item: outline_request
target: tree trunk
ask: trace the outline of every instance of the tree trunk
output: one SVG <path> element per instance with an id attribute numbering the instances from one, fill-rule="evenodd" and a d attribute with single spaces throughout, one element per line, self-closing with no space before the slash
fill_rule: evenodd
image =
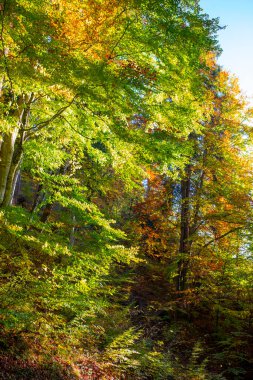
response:
<path id="1" fill-rule="evenodd" d="M 17 128 L 11 133 L 7 134 L 7 133 L 3 135 L 3 140 L 1 145 L 0 158 L 0 206 L 4 205 L 5 196 L 7 191 L 8 193 L 10 186 L 10 181 L 14 174 L 15 169 L 12 164 L 13 163 L 13 159 L 15 147 L 16 140 L 17 138 L 18 130 Z"/>
<path id="2" fill-rule="evenodd" d="M 31 213 L 34 213 L 37 209 L 39 205 L 43 200 L 45 195 L 43 194 L 42 193 L 43 185 L 41 184 L 39 184 L 36 191 L 34 198 L 33 204 L 32 206 Z"/>
<path id="3" fill-rule="evenodd" d="M 189 258 L 191 245 L 189 238 L 190 238 L 190 194 L 191 166 L 187 164 L 185 171 L 185 178 L 182 179 L 181 184 L 181 215 L 180 238 L 179 253 L 181 257 L 178 263 L 178 273 L 176 278 L 177 282 L 176 285 L 178 291 L 183 291 L 186 287 L 186 279 L 188 267 Z"/>
<path id="4" fill-rule="evenodd" d="M 3 208 L 4 207 L 9 206 L 13 203 L 12 202 L 18 173 L 22 159 L 23 154 L 22 149 L 22 142 L 15 147 L 15 149 L 13 155 L 12 161 L 7 179 L 5 193 L 2 203 Z"/>
<path id="5" fill-rule="evenodd" d="M 40 221 L 44 223 L 46 223 L 51 213 L 53 207 L 53 203 L 47 203 L 40 218 Z"/>
<path id="6" fill-rule="evenodd" d="M 14 188 L 12 199 L 12 205 L 17 205 L 18 203 L 19 196 L 21 188 L 21 177 L 20 168 L 17 172 L 15 177 Z"/>
<path id="7" fill-rule="evenodd" d="M 10 109 L 9 115 L 17 118 L 17 125 L 11 133 L 4 133 L 0 153 L 0 207 L 9 206 L 12 202 L 18 171 L 22 160 L 23 150 L 23 145 L 25 138 L 25 129 L 28 124 L 30 113 L 30 107 L 35 95 L 32 93 L 29 95 L 22 95 L 17 97 L 17 101 L 15 104 L 14 111 Z"/>

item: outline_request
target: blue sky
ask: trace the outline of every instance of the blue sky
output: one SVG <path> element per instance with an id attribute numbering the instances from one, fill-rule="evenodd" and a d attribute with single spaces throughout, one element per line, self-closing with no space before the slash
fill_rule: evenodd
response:
<path id="1" fill-rule="evenodd" d="M 253 103 L 253 0 L 200 0 L 200 5 L 206 13 L 213 17 L 219 17 L 221 26 L 227 25 L 226 29 L 219 32 L 219 37 L 220 45 L 223 50 L 221 57 L 219 59 L 219 63 L 227 70 L 236 75 L 239 79 L 242 91 L 251 99 L 251 103 Z"/>

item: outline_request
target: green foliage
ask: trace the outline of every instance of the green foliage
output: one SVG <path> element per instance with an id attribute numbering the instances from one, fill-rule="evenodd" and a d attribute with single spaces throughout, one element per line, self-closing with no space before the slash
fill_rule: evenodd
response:
<path id="1" fill-rule="evenodd" d="M 105 355 L 105 360 L 109 360 L 111 362 L 115 365 L 123 368 L 121 369 L 129 369 L 138 367 L 139 361 L 134 358 L 140 353 L 135 349 L 134 343 L 140 337 L 140 333 L 136 333 L 132 327 L 114 338 L 107 346 L 105 352 L 104 357 Z"/>
<path id="2" fill-rule="evenodd" d="M 248 346 L 252 315 L 251 300 L 252 264 L 251 229 L 252 163 L 249 153 L 251 130 L 245 121 L 252 115 L 240 94 L 237 82 L 216 65 L 215 56 L 219 51 L 216 38 L 218 22 L 201 13 L 197 0 L 130 1 L 118 0 L 91 1 L 39 0 L 7 0 L 0 4 L 1 31 L 0 78 L 0 208 L 1 261 L 0 266 L 0 348 L 6 355 L 23 356 L 22 360 L 38 361 L 38 369 L 50 362 L 56 378 L 86 378 L 92 374 L 101 379 L 183 379 L 187 380 L 238 379 L 246 375 L 250 363 Z M 185 287 L 175 289 L 175 281 L 184 275 Z M 188 194 L 182 191 L 188 180 Z M 186 238 L 182 233 L 185 228 L 189 233 Z M 22 371 L 13 375 L 18 379 Z"/>
<path id="3" fill-rule="evenodd" d="M 11 209 L 1 216 L 2 257 L 1 264 L 1 276 L 2 280 L 1 287 L 1 322 L 6 330 L 16 334 L 28 329 L 31 333 L 47 334 L 68 329 L 68 323 L 78 319 L 83 319 L 101 312 L 107 305 L 105 298 L 106 293 L 112 293 L 106 284 L 106 277 L 111 269 L 112 262 L 130 262 L 136 258 L 133 250 L 117 246 L 110 246 L 105 240 L 96 245 L 96 255 L 93 246 L 85 247 L 83 252 L 78 252 L 69 247 L 65 237 L 52 230 L 54 225 L 40 223 L 36 219 L 30 220 L 30 215 L 21 208 Z M 9 222 L 5 221 L 7 214 Z M 50 242 L 47 238 L 50 233 Z M 123 250 L 124 254 L 118 254 Z"/>

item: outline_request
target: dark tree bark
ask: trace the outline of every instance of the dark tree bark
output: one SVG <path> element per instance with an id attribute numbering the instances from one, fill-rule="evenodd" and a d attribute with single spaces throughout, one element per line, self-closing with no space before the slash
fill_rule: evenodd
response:
<path id="1" fill-rule="evenodd" d="M 45 223 L 45 221 L 46 223 L 51 213 L 53 207 L 53 203 L 48 203 L 43 210 L 43 212 L 40 218 L 41 222 Z"/>
<path id="2" fill-rule="evenodd" d="M 36 191 L 34 198 L 32 207 L 31 209 L 31 213 L 34 213 L 37 209 L 39 205 L 43 200 L 44 197 L 42 193 L 43 187 L 43 185 L 41 184 L 39 184 Z"/>
<path id="3" fill-rule="evenodd" d="M 185 290 L 186 286 L 186 281 L 188 266 L 190 251 L 191 247 L 190 238 L 190 194 L 191 172 L 191 165 L 187 165 L 185 169 L 185 176 L 181 182 L 181 211 L 180 232 L 180 236 L 179 253 L 181 257 L 178 263 L 178 273 L 176 279 L 177 280 L 176 285 L 177 290 L 181 291 Z"/>

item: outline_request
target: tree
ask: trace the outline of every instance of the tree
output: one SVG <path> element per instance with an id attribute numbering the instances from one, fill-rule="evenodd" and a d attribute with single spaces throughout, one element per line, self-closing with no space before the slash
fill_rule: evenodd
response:
<path id="1" fill-rule="evenodd" d="M 159 102 L 160 124 L 166 126 L 167 120 L 176 117 L 178 108 L 183 107 L 185 122 L 188 114 L 194 112 L 195 107 L 188 107 L 192 102 L 194 87 L 198 73 L 192 62 L 197 62 L 202 51 L 210 47 L 212 40 L 208 35 L 210 26 L 200 15 L 194 13 L 195 8 L 191 6 L 186 10 L 184 2 L 175 6 L 173 1 L 164 1 L 164 8 L 157 4 L 120 2 L 84 2 L 76 1 L 72 4 L 62 1 L 46 1 L 43 8 L 38 1 L 28 4 L 24 1 L 14 1 L 8 0 L 3 3 L 1 14 L 2 24 L 1 38 L 2 44 L 2 83 L 1 87 L 3 116 L 2 125 L 0 202 L 4 206 L 11 203 L 17 175 L 22 159 L 24 143 L 29 140 L 36 140 L 44 128 L 52 135 L 57 125 L 61 125 L 64 130 L 73 130 L 72 124 L 77 125 L 77 116 L 82 127 L 78 126 L 78 131 L 82 134 L 86 124 L 88 134 L 93 130 L 99 128 L 102 136 L 105 128 L 111 138 L 111 132 L 124 141 L 128 138 L 126 132 L 126 121 L 141 113 L 147 116 L 150 124 L 157 121 L 157 102 Z M 184 90 L 184 100 L 175 90 L 175 86 L 169 84 L 169 77 L 173 77 Z M 178 97 L 175 106 L 169 107 L 168 97 Z M 189 19 L 192 27 L 182 27 L 182 21 Z M 191 43 L 197 36 L 199 40 L 199 45 Z M 186 57 L 190 57 L 189 63 L 185 66 Z M 159 41 L 155 36 L 159 33 Z"/>
<path id="2" fill-rule="evenodd" d="M 201 349 L 201 357 L 209 360 L 209 371 L 219 373 L 222 365 L 224 378 L 232 378 L 249 373 L 250 352 L 247 348 L 252 328 L 252 309 L 250 305 L 251 295 L 249 289 L 252 271 L 251 234 L 252 204 L 252 182 L 251 129 L 250 123 L 252 112 L 239 90 L 238 81 L 220 68 L 216 63 L 214 55 L 210 53 L 206 58 L 206 67 L 201 71 L 206 90 L 206 99 L 203 103 L 202 118 L 198 120 L 202 130 L 191 133 L 181 141 L 181 153 L 184 157 L 184 165 L 171 167 L 161 176 L 157 162 L 145 185 L 146 195 L 144 201 L 135 205 L 136 220 L 132 227 L 139 232 L 140 251 L 146 259 L 146 263 L 141 263 L 135 270 L 136 275 L 132 290 L 134 305 L 132 313 L 137 326 L 144 326 L 146 336 L 155 347 L 158 340 L 165 351 L 167 349 L 179 356 L 178 362 L 184 363 L 192 358 L 187 357 L 185 346 L 195 349 L 190 342 L 202 341 L 208 349 Z M 187 373 L 184 378 L 196 377 Z M 199 357 L 197 368 L 201 367 Z"/>

